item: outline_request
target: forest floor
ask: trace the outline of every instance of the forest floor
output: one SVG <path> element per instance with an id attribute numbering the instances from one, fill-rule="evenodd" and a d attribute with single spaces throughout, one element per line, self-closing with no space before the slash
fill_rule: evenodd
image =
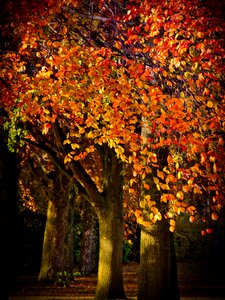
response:
<path id="1" fill-rule="evenodd" d="M 74 299 L 81 299 L 85 300 L 94 299 L 94 294 L 97 281 L 96 273 L 86 276 L 82 276 L 76 277 L 74 281 L 72 281 L 69 287 L 49 286 L 44 286 L 37 282 L 37 275 L 17 275 L 12 278 L 10 289 L 9 300 L 39 300 Z M 209 299 L 212 300 L 225 300 L 225 277 L 219 272 L 217 267 L 209 267 L 205 262 L 196 262 L 194 263 L 178 263 L 178 275 L 181 299 L 188 300 L 186 299 L 205 300 Z M 124 265 L 123 269 L 124 277 L 124 284 L 126 296 L 130 299 L 136 299 L 137 295 L 137 287 L 138 279 L 137 272 L 138 264 L 133 262 Z"/>

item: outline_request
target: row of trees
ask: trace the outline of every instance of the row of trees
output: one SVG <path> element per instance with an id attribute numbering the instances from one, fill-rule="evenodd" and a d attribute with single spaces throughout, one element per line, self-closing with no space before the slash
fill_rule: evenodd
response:
<path id="1" fill-rule="evenodd" d="M 138 299 L 162 299 L 168 297 L 179 300 L 179 295 L 173 239 L 177 216 L 182 213 L 189 213 L 191 222 L 201 219 L 207 224 L 218 219 L 224 203 L 224 50 L 224 21 L 219 13 L 220 8 L 210 6 L 208 1 L 143 1 L 42 1 L 35 2 L 21 1 L 16 4 L 8 2 L 4 11 L 4 23 L 1 28 L 3 37 L 1 71 L 1 110 L 5 113 L 4 126 L 9 132 L 9 147 L 18 151 L 25 146 L 28 152 L 34 148 L 42 150 L 58 171 L 47 170 L 48 176 L 53 176 L 54 193 L 49 201 L 40 280 L 52 275 L 47 263 L 49 253 L 57 253 L 64 267 L 70 264 L 66 252 L 70 246 L 70 221 L 74 198 L 80 195 L 89 201 L 98 218 L 100 247 L 96 299 L 125 299 L 122 274 L 122 254 L 124 207 L 135 212 L 136 218 L 141 227 L 141 243 Z M 124 197 L 124 179 L 129 183 L 129 196 Z M 51 239 L 49 234 L 53 234 L 61 229 L 61 236 Z M 58 238 L 66 243 L 56 248 Z"/>

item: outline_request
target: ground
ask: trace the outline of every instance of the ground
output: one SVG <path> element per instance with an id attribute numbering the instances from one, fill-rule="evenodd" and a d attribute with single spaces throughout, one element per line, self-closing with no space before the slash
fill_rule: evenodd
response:
<path id="1" fill-rule="evenodd" d="M 29 296 L 41 296 L 41 299 L 59 299 L 58 296 L 62 299 L 67 299 L 67 297 L 73 297 L 73 299 L 93 299 L 97 280 L 96 273 L 88 276 L 81 276 L 76 278 L 69 287 L 49 286 L 44 286 L 37 282 L 37 274 L 30 275 L 21 275 L 13 277 L 11 287 L 9 300 L 20 299 L 20 300 L 31 299 Z M 209 266 L 204 262 L 197 262 L 193 263 L 178 263 L 178 274 L 181 297 L 191 297 L 191 299 L 199 299 L 193 297 L 205 297 L 200 299 L 225 299 L 225 280 L 216 267 Z M 138 264 L 133 262 L 123 266 L 125 291 L 128 298 L 133 299 L 137 296 L 137 281 L 138 283 L 137 270 Z"/>

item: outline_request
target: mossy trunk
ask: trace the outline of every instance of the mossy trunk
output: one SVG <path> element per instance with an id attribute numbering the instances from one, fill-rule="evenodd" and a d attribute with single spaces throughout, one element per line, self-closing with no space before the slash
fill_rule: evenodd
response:
<path id="1" fill-rule="evenodd" d="M 173 236 L 171 232 L 169 232 L 167 220 L 163 220 L 146 228 L 142 228 L 141 233 L 140 263 L 140 265 L 138 280 L 139 285 L 138 288 L 138 300 L 158 300 L 167 299 L 180 300 L 177 274 L 176 259 L 173 241 Z"/>
<path id="2" fill-rule="evenodd" d="M 101 209 L 98 214 L 99 226 L 99 241 L 100 245 L 98 271 L 98 281 L 96 291 L 96 300 L 117 299 L 126 299 L 123 284 L 122 261 L 123 233 L 123 206 L 122 199 L 123 185 L 121 175 L 121 166 L 114 154 L 110 153 L 110 156 L 107 157 L 107 172 L 105 180 L 105 194 L 101 204 Z"/>
<path id="3" fill-rule="evenodd" d="M 73 216 L 74 200 L 75 202 L 73 193 L 64 192 L 60 192 L 56 193 L 53 199 L 49 201 L 47 211 L 47 217 L 44 238 L 42 256 L 41 266 L 39 276 L 39 281 L 49 281 L 54 280 L 57 273 L 64 271 L 71 272 L 73 265 L 73 232 L 74 220 Z"/>

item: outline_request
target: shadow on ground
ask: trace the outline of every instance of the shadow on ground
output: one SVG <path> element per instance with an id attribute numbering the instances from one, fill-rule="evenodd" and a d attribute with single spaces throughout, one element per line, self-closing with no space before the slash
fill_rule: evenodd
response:
<path id="1" fill-rule="evenodd" d="M 26 275 L 18 275 L 13 277 L 10 286 L 9 300 L 41 300 L 74 299 L 78 300 L 80 299 L 85 300 L 94 299 L 94 294 L 97 281 L 96 275 L 94 274 L 87 276 L 81 276 L 76 278 L 69 287 L 49 286 L 44 286 L 37 282 L 37 275 L 28 274 Z M 216 267 L 216 266 L 213 267 L 204 262 L 196 262 L 194 263 L 178 263 L 178 274 L 181 298 L 183 300 L 225 300 L 225 280 Z M 137 273 L 138 263 L 130 263 L 125 265 L 124 266 L 124 281 L 125 291 L 128 299 L 136 299 L 137 293 L 137 286 L 138 278 Z"/>

